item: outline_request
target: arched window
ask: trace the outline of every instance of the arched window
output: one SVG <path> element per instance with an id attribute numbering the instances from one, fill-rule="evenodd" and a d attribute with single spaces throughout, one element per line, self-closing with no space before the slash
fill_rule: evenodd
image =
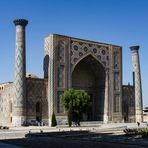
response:
<path id="1" fill-rule="evenodd" d="M 36 104 L 36 119 L 37 121 L 41 121 L 42 117 L 42 109 L 41 102 L 38 101 Z"/>
<path id="2" fill-rule="evenodd" d="M 10 99 L 9 103 L 10 115 L 10 123 L 12 123 L 12 101 Z"/>
<path id="3" fill-rule="evenodd" d="M 64 62 L 64 53 L 65 43 L 63 41 L 59 41 L 58 46 L 58 60 L 60 63 Z"/>
<path id="4" fill-rule="evenodd" d="M 40 102 L 37 102 L 36 105 L 36 111 L 38 114 L 41 110 L 41 107 Z"/>
<path id="5" fill-rule="evenodd" d="M 9 101 L 10 109 L 10 113 L 12 113 L 12 101 Z"/>

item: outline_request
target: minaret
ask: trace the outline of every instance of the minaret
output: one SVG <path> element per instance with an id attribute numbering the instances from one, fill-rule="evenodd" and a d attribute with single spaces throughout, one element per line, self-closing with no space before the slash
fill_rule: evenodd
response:
<path id="1" fill-rule="evenodd" d="M 13 108 L 12 123 L 13 126 L 22 126 L 24 123 L 26 119 L 26 59 L 25 42 L 25 27 L 28 23 L 28 21 L 24 19 L 17 19 L 13 21 L 16 27 L 16 44 L 15 67 L 15 78 L 14 82 L 15 88 L 15 96 L 13 104 Z"/>
<path id="2" fill-rule="evenodd" d="M 133 78 L 134 82 L 133 82 L 135 90 L 135 121 L 138 122 L 143 122 L 143 108 L 142 93 L 141 78 L 140 66 L 139 53 L 139 46 L 132 46 L 130 47 L 132 54 L 132 62 L 133 74 Z"/>

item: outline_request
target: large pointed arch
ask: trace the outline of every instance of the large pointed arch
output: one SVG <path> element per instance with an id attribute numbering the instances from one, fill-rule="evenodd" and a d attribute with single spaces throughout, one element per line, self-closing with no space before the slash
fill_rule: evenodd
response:
<path id="1" fill-rule="evenodd" d="M 88 54 L 88 55 L 82 58 L 77 63 L 74 68 L 72 72 L 72 86 L 73 88 L 81 90 L 81 89 L 86 91 L 90 95 L 91 99 L 92 106 L 90 110 L 90 114 L 87 115 L 84 120 L 94 120 L 103 121 L 104 107 L 105 89 L 105 67 L 96 57 L 91 54 Z"/>
<path id="2" fill-rule="evenodd" d="M 90 52 L 85 54 L 83 56 L 77 60 L 77 62 L 74 62 L 76 63 L 72 66 L 71 73 L 73 72 L 77 64 L 82 60 L 88 56 L 91 56 L 95 59 L 105 68 L 105 66 L 103 62 L 97 57 L 92 53 Z"/>

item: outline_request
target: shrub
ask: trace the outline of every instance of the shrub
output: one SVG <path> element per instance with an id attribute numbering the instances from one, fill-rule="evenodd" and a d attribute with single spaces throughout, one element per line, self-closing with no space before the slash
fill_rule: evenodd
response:
<path id="1" fill-rule="evenodd" d="M 52 117 L 51 126 L 53 127 L 57 125 L 57 123 L 56 118 L 54 113 L 53 111 Z"/>
<path id="2" fill-rule="evenodd" d="M 148 128 L 143 128 L 139 130 L 139 134 L 143 136 L 141 137 L 148 137 Z"/>
<path id="3" fill-rule="evenodd" d="M 142 135 L 142 137 L 148 137 L 148 128 L 128 128 L 123 130 L 126 134 L 127 135 Z"/>

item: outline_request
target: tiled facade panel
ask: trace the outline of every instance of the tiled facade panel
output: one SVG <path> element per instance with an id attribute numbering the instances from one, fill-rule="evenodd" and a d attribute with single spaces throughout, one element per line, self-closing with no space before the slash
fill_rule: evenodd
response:
<path id="1" fill-rule="evenodd" d="M 120 122 L 122 119 L 122 88 L 121 90 L 122 82 L 122 64 L 121 60 L 122 55 L 122 51 L 121 47 L 108 44 L 101 43 L 95 42 L 74 38 L 58 35 L 54 35 L 46 36 L 45 41 L 45 58 L 49 59 L 49 65 L 47 62 L 44 66 L 44 73 L 48 78 L 48 91 L 50 92 L 48 97 L 49 105 L 49 114 L 50 116 L 54 110 L 57 116 L 67 116 L 62 108 L 62 106 L 59 95 L 62 91 L 62 93 L 69 88 L 78 86 L 78 89 L 82 89 L 79 84 L 76 84 L 77 79 L 79 79 L 79 83 L 84 84 L 83 80 L 85 73 L 89 73 L 90 69 L 97 75 L 98 83 L 94 85 L 96 89 L 96 92 L 92 92 L 93 88 L 86 89 L 86 83 L 85 86 L 85 90 L 93 96 L 94 104 L 97 104 L 93 108 L 93 115 L 96 111 L 97 116 L 92 119 L 99 120 L 105 120 L 105 118 L 110 122 L 115 122 L 113 121 Z M 81 72 L 75 76 L 76 70 L 83 64 L 85 68 L 85 64 L 80 63 L 88 63 L 88 72 L 84 72 L 87 70 L 80 68 Z M 114 102 L 116 99 L 116 112 L 114 112 Z M 90 79 L 86 78 L 85 83 Z M 90 80 L 89 83 L 94 82 Z M 108 79 L 105 78 L 108 77 Z"/>

